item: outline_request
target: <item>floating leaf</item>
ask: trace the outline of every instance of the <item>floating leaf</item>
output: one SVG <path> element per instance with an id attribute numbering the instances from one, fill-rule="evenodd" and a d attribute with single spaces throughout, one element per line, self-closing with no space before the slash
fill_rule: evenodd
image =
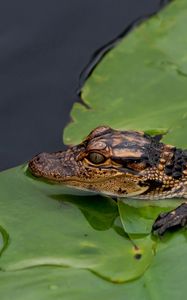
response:
<path id="1" fill-rule="evenodd" d="M 106 124 L 118 129 L 127 129 L 144 130 L 150 132 L 158 131 L 166 132 L 168 129 L 168 134 L 164 136 L 164 141 L 182 147 L 187 147 L 186 131 L 187 125 L 187 64 L 186 60 L 187 44 L 186 26 L 187 12 L 187 2 L 184 0 L 175 0 L 161 12 L 135 29 L 134 31 L 122 40 L 115 48 L 105 55 L 102 61 L 96 68 L 83 87 L 81 96 L 86 106 L 80 103 L 75 103 L 72 110 L 71 115 L 73 122 L 69 124 L 65 131 L 64 140 L 67 144 L 74 144 L 79 142 L 84 137 L 96 126 Z"/>
<path id="2" fill-rule="evenodd" d="M 115 297 L 117 300 L 126 299 L 130 299 L 137 300 L 142 299 L 146 300 L 155 299 L 183 299 L 187 292 L 186 279 L 186 265 L 184 262 L 186 255 L 186 236 L 179 234 L 174 236 L 165 238 L 159 245 L 159 250 L 155 257 L 154 261 L 141 278 L 127 283 L 115 284 L 102 279 L 86 270 L 71 268 L 66 268 L 51 266 L 42 266 L 19 271 L 0 272 L 0 298 L 4 300 L 14 299 L 15 300 L 31 300 L 35 299 L 46 300 L 56 299 L 77 300 L 84 300 L 96 298 L 100 300 L 106 299 L 111 300 Z"/>
<path id="3" fill-rule="evenodd" d="M 145 200 L 146 201 L 140 200 L 131 199 L 127 200 L 119 200 L 118 205 L 121 221 L 123 225 L 125 230 L 129 235 L 138 234 L 151 234 L 153 224 L 156 219 L 161 212 L 167 212 L 171 210 L 180 205 L 185 200 L 181 199 L 159 200 L 152 201 L 154 200 L 149 201 Z"/>
<path id="4" fill-rule="evenodd" d="M 112 281 L 119 282 L 127 281 L 139 277 L 145 271 L 151 262 L 153 257 L 152 245 L 153 243 L 151 239 L 143 240 L 137 239 L 137 245 L 144 253 L 141 260 L 137 261 L 134 255 L 134 246 L 127 236 L 120 236 L 113 226 L 114 221 L 118 214 L 115 202 L 109 198 L 96 197 L 92 196 L 88 197 L 71 196 L 64 194 L 66 190 L 62 186 L 49 184 L 35 180 L 25 174 L 23 166 L 8 171 L 0 173 L 0 188 L 1 192 L 0 211 L 1 226 L 8 232 L 11 241 L 6 249 L 3 253 L 0 260 L 0 268 L 4 271 L 19 270 L 42 265 L 65 266 L 70 266 L 75 268 L 88 269 L 102 277 Z M 124 230 L 120 223 L 121 230 Z M 9 187 L 11 181 L 11 190 Z"/>

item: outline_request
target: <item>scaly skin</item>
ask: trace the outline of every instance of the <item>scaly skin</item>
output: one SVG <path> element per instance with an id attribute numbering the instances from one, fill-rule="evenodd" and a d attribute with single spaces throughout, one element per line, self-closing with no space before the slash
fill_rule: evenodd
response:
<path id="1" fill-rule="evenodd" d="M 161 199 L 177 197 L 187 198 L 187 150 L 182 150 L 170 145 L 166 145 L 161 142 L 162 135 L 152 137 L 147 134 L 137 131 L 118 131 L 108 127 L 102 126 L 93 130 L 82 143 L 63 152 L 49 153 L 42 153 L 34 157 L 29 163 L 29 168 L 33 175 L 57 182 L 83 189 L 89 189 L 101 193 L 117 197 L 129 197 L 141 199 Z M 181 206 L 167 214 L 161 214 L 157 219 L 153 226 L 153 230 L 161 235 L 168 229 L 175 227 L 185 226 L 187 223 L 187 203 L 183 203 Z"/>

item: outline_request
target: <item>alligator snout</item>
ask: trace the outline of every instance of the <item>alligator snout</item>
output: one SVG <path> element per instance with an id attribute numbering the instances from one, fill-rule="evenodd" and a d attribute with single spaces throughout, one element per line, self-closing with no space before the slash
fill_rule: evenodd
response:
<path id="1" fill-rule="evenodd" d="M 73 153 L 73 151 L 69 150 L 67 151 L 61 151 L 54 153 L 41 153 L 37 155 L 29 162 L 28 167 L 30 171 L 34 176 L 48 179 L 54 181 L 62 182 L 77 175 L 77 172 L 79 169 L 75 160 Z"/>
<path id="2" fill-rule="evenodd" d="M 50 154 L 48 153 L 41 153 L 37 155 L 29 162 L 29 169 L 31 172 L 33 174 L 38 177 L 44 176 L 43 175 L 43 174 L 47 167 L 48 170 L 49 168 L 48 164 L 50 160 Z"/>

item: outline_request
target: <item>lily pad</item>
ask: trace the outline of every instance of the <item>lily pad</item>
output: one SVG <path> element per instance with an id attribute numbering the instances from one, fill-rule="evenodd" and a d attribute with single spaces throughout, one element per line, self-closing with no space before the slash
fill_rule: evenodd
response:
<path id="1" fill-rule="evenodd" d="M 65 268 L 53 266 L 43 266 L 26 269 L 24 270 L 0 272 L 0 298 L 4 300 L 14 299 L 15 300 L 31 300 L 35 299 L 46 300 L 56 299 L 77 300 L 84 300 L 96 298 L 100 300 L 106 299 L 111 300 L 115 297 L 117 300 L 128 299 L 138 300 L 143 299 L 147 300 L 154 299 L 182 299 L 187 292 L 186 279 L 186 265 L 183 260 L 186 256 L 186 236 L 179 234 L 174 236 L 167 236 L 159 245 L 159 250 L 150 268 L 148 268 L 141 278 L 127 283 L 115 284 L 100 278 L 87 270 L 71 268 Z"/>
<path id="2" fill-rule="evenodd" d="M 186 60 L 187 38 L 186 32 L 187 4 L 186 0 L 175 0 L 162 11 L 138 27 L 126 37 L 112 50 L 105 55 L 92 74 L 87 80 L 82 90 L 81 95 L 83 101 L 86 105 L 79 103 L 75 103 L 72 110 L 71 115 L 73 122 L 68 125 L 64 134 L 64 141 L 68 144 L 74 144 L 79 142 L 95 127 L 106 124 L 118 129 L 130 129 L 150 131 L 161 130 L 165 131 L 168 130 L 168 134 L 164 136 L 164 141 L 180 147 L 187 147 L 186 131 L 187 125 L 187 65 Z"/>
<path id="3" fill-rule="evenodd" d="M 156 219 L 161 212 L 167 212 L 173 209 L 181 204 L 185 199 L 178 199 L 147 201 L 131 199 L 124 199 L 122 200 L 118 200 L 118 205 L 120 217 L 125 230 L 131 237 L 135 234 L 141 235 L 144 234 L 151 234 L 153 224 Z"/>
<path id="4" fill-rule="evenodd" d="M 76 203 L 76 205 L 90 224 L 94 229 L 99 230 L 106 230 L 112 227 L 114 222 L 116 218 L 119 214 L 118 212 L 118 208 L 116 202 L 109 198 L 102 197 L 98 195 L 94 197 L 87 197 L 85 200 L 85 197 L 78 197 L 74 198 L 71 196 L 66 196 L 66 202 L 69 203 Z M 61 203 L 62 202 L 63 204 L 64 200 L 64 195 L 62 194 L 58 194 L 51 197 L 56 200 L 57 200 Z M 85 202 L 86 200 L 86 204 L 85 206 Z"/>
<path id="5" fill-rule="evenodd" d="M 4 247 L 4 240 L 2 235 L 0 231 L 0 252 L 1 254 Z"/>
<path id="6" fill-rule="evenodd" d="M 0 226 L 0 256 L 1 256 L 3 252 L 6 248 L 8 246 L 9 240 L 9 236 L 7 232 Z"/>
<path id="7" fill-rule="evenodd" d="M 44 265 L 71 267 L 84 269 L 88 269 L 102 277 L 115 282 L 122 282 L 134 279 L 142 275 L 150 264 L 153 258 L 153 242 L 150 238 L 144 239 L 138 239 L 136 242 L 137 246 L 144 254 L 141 260 L 137 261 L 135 257 L 134 245 L 127 236 L 120 236 L 113 226 L 114 221 L 118 214 L 116 204 L 112 199 L 92 196 L 87 197 L 73 196 L 66 195 L 67 188 L 42 182 L 27 176 L 23 167 L 20 167 L 0 173 L 0 188 L 1 192 L 0 211 L 1 227 L 8 232 L 10 239 L 8 246 L 2 254 L 0 261 L 0 268 L 4 271 L 17 270 Z M 123 227 L 120 223 L 119 225 L 123 232 Z M 11 181 L 11 190 L 9 187 Z"/>

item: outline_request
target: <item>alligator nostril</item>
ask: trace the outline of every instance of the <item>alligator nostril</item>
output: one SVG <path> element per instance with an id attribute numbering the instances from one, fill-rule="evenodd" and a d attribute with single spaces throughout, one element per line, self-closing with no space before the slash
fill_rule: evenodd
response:
<path id="1" fill-rule="evenodd" d="M 45 164 L 48 160 L 48 158 L 49 154 L 47 153 L 41 153 L 39 154 L 32 159 L 35 164 L 37 165 L 41 165 Z"/>
<path id="2" fill-rule="evenodd" d="M 38 163 L 42 164 L 44 162 L 44 158 L 43 155 L 38 155 L 35 159 L 36 163 Z"/>

